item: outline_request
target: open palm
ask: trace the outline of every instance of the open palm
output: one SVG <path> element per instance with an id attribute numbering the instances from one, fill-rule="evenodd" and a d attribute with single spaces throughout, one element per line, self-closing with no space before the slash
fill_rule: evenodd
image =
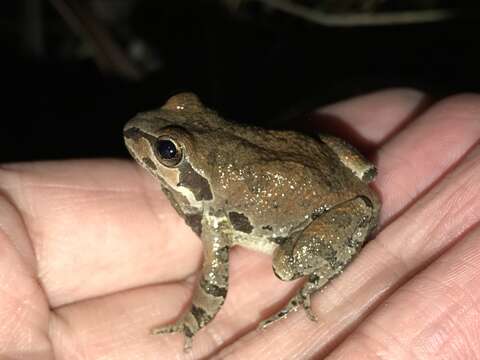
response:
<path id="1" fill-rule="evenodd" d="M 225 305 L 214 320 L 195 336 L 191 353 L 183 353 L 183 337 L 177 334 L 155 337 L 148 334 L 151 327 L 172 322 L 187 308 L 196 272 L 201 264 L 202 244 L 170 206 L 156 182 L 131 161 L 109 160 L 50 162 L 3 165 L 0 169 L 0 356 L 4 359 L 281 359 L 357 359 L 377 357 L 392 359 L 480 359 L 480 195 L 480 97 L 473 95 L 455 96 L 432 105 L 418 91 L 397 89 L 363 96 L 321 109 L 317 114 L 324 126 L 343 130 L 341 135 L 360 147 L 370 148 L 379 172 L 375 185 L 383 202 L 380 226 L 376 236 L 346 270 L 313 298 L 312 307 L 320 320 L 312 322 L 300 311 L 262 331 L 255 330 L 257 323 L 282 307 L 298 284 L 281 282 L 274 276 L 268 256 L 237 248 L 231 252 L 230 288 Z"/>

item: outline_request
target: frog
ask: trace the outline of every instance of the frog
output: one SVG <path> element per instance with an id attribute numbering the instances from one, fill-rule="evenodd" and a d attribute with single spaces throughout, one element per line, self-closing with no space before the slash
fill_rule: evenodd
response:
<path id="1" fill-rule="evenodd" d="M 215 111 L 204 105 L 194 93 L 181 93 L 171 97 L 161 108 L 139 113 L 124 126 L 124 140 L 128 150 L 137 163 L 157 179 L 163 191 L 173 207 L 202 241 L 203 249 L 203 263 L 194 289 L 190 307 L 174 323 L 153 327 L 151 334 L 181 333 L 184 337 L 184 351 L 190 351 L 194 335 L 213 320 L 225 302 L 229 284 L 229 255 L 232 247 L 239 246 L 271 255 L 273 273 L 282 281 L 291 281 L 302 278 L 303 282 L 293 297 L 278 311 L 258 324 L 262 330 L 302 307 L 310 319 L 316 322 L 317 318 L 311 307 L 311 296 L 321 289 L 333 278 L 342 272 L 361 250 L 377 226 L 381 204 L 378 195 L 368 184 L 376 177 L 376 168 L 351 145 L 342 139 L 326 134 L 308 134 L 291 130 L 268 129 L 225 120 Z"/>

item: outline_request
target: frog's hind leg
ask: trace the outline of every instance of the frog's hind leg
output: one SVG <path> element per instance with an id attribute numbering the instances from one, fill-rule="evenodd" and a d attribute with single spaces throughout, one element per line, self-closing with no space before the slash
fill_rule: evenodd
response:
<path id="1" fill-rule="evenodd" d="M 296 311 L 301 306 L 305 309 L 308 317 L 312 320 L 316 320 L 316 316 L 312 311 L 310 305 L 310 298 L 312 294 L 322 288 L 333 277 L 340 273 L 364 244 L 370 230 L 374 214 L 371 202 L 366 198 L 361 196 L 343 203 L 331 209 L 312 221 L 301 233 L 288 239 L 279 247 L 275 251 L 273 258 L 273 268 L 276 275 L 282 280 L 293 280 L 305 275 L 306 281 L 303 286 L 282 310 L 261 323 L 260 327 L 264 328 L 277 320 L 285 317 L 292 311 Z"/>
<path id="2" fill-rule="evenodd" d="M 191 308 L 178 321 L 173 324 L 157 327 L 151 330 L 153 335 L 180 332 L 184 334 L 185 340 L 184 350 L 187 351 L 191 348 L 193 336 L 213 319 L 224 303 L 228 287 L 228 266 L 229 248 L 220 235 L 216 235 L 209 238 L 214 240 L 204 242 L 204 257 L 202 271 L 200 279 L 194 291 Z"/>
<path id="3" fill-rule="evenodd" d="M 367 161 L 361 153 L 348 143 L 342 139 L 326 134 L 319 134 L 319 138 L 337 155 L 339 160 L 357 176 L 361 180 L 367 183 L 371 181 L 375 178 L 377 171 L 374 165 Z"/>

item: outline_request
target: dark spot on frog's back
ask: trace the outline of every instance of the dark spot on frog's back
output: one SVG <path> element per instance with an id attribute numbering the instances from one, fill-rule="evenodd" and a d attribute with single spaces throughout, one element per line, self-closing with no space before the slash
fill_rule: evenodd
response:
<path id="1" fill-rule="evenodd" d="M 228 215 L 231 223 L 236 230 L 246 233 L 251 233 L 253 229 L 253 227 L 250 222 L 248 217 L 241 213 L 235 212 L 229 212 Z"/>
<path id="2" fill-rule="evenodd" d="M 195 171 L 188 163 L 183 163 L 179 168 L 180 173 L 179 180 L 179 186 L 183 186 L 189 188 L 193 193 L 197 201 L 204 200 L 210 200 L 213 198 L 212 194 L 211 189 L 207 180 L 202 176 Z"/>
<path id="3" fill-rule="evenodd" d="M 151 169 L 153 170 L 157 170 L 157 168 L 153 161 L 149 158 L 148 157 L 144 157 L 142 160 L 145 165 L 146 166 Z"/>

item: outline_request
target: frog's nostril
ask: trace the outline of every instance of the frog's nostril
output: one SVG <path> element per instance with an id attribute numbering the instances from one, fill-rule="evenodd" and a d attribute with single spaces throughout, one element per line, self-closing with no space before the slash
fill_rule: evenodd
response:
<path id="1" fill-rule="evenodd" d="M 124 137 L 129 139 L 136 140 L 141 137 L 141 131 L 136 127 L 128 127 L 126 126 L 123 131 Z"/>

